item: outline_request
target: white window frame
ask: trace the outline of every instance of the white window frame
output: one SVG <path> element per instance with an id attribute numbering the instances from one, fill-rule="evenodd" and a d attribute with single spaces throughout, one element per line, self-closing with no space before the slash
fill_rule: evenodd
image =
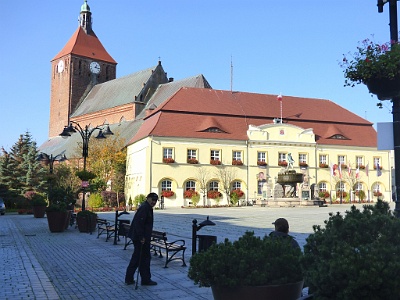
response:
<path id="1" fill-rule="evenodd" d="M 166 158 L 173 158 L 173 148 L 163 148 L 163 156 L 164 160 Z"/>
<path id="2" fill-rule="evenodd" d="M 257 152 L 257 161 L 259 161 L 266 162 L 266 152 Z"/>
<path id="3" fill-rule="evenodd" d="M 210 159 L 212 160 L 216 160 L 220 161 L 220 150 L 211 150 L 210 153 Z"/>
<path id="4" fill-rule="evenodd" d="M 209 191 L 219 191 L 219 185 L 218 181 L 211 181 L 210 183 L 209 181 L 208 188 L 209 186 Z"/>
<path id="5" fill-rule="evenodd" d="M 161 189 L 162 191 L 166 190 L 167 191 L 171 191 L 172 189 L 172 181 L 167 179 L 167 180 L 162 181 L 161 185 Z"/>
<path id="6" fill-rule="evenodd" d="M 234 150 L 232 153 L 232 159 L 234 160 L 238 160 L 242 161 L 242 151 L 238 151 Z"/>
<path id="7" fill-rule="evenodd" d="M 328 156 L 325 154 L 320 154 L 319 157 L 319 163 L 324 164 L 328 164 Z"/>
<path id="8" fill-rule="evenodd" d="M 197 159 L 197 150 L 195 149 L 188 149 L 187 152 L 187 159 Z"/>
<path id="9" fill-rule="evenodd" d="M 190 190 L 196 190 L 196 182 L 192 180 L 190 180 L 186 182 L 185 185 L 185 191 Z"/>

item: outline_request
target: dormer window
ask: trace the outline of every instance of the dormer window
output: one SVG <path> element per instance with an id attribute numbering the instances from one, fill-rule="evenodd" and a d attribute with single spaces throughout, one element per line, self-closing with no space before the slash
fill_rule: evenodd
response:
<path id="1" fill-rule="evenodd" d="M 332 136 L 331 135 L 330 139 L 339 139 L 346 140 L 349 139 L 344 136 L 340 134 L 336 134 Z"/>
<path id="2" fill-rule="evenodd" d="M 211 127 L 203 131 L 204 132 L 219 133 L 223 133 L 225 132 L 220 129 L 216 127 Z"/>

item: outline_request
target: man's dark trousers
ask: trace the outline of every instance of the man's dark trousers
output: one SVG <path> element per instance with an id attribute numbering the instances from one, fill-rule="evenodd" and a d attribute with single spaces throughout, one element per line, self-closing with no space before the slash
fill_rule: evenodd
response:
<path id="1" fill-rule="evenodd" d="M 142 282 L 149 282 L 151 277 L 150 268 L 150 258 L 151 260 L 150 251 L 150 243 L 146 242 L 142 245 L 140 241 L 133 241 L 134 247 L 134 251 L 131 258 L 130 262 L 127 268 L 126 276 L 125 280 L 126 282 L 133 281 L 135 272 L 138 267 Z M 142 256 L 140 259 L 141 246 L 142 248 Z M 140 260 L 140 267 L 139 264 L 139 259 Z"/>

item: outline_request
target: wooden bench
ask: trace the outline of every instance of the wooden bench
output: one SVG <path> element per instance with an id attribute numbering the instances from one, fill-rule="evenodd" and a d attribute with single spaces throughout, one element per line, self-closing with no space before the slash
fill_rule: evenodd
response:
<path id="1" fill-rule="evenodd" d="M 105 234 L 106 234 L 106 242 L 112 237 L 114 236 L 116 230 L 115 226 L 116 225 L 105 219 L 97 218 L 97 227 L 98 233 L 97 237 L 98 239 L 100 235 Z"/>
<path id="2" fill-rule="evenodd" d="M 185 244 L 185 240 L 179 239 L 181 240 L 176 240 L 172 242 L 168 242 L 167 236 L 166 232 L 162 232 L 153 230 L 152 233 L 150 245 L 152 251 L 154 251 L 154 256 L 159 256 L 161 259 L 163 256 L 162 251 L 165 251 L 166 255 L 166 260 L 164 268 L 167 268 L 168 263 L 174 260 L 182 260 L 182 266 L 186 266 L 185 259 L 184 261 L 184 256 L 186 248 Z M 121 224 L 124 228 L 125 236 L 125 244 L 124 251 L 129 245 L 133 244 L 132 240 L 127 236 L 130 228 L 130 224 Z M 179 252 L 183 252 L 181 256 L 176 256 Z"/>

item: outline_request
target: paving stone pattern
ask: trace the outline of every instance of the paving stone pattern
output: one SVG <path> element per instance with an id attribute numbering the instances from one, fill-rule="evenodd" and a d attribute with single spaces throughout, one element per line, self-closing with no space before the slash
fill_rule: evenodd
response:
<path id="1" fill-rule="evenodd" d="M 150 299 L 213 299 L 211 288 L 199 288 L 187 276 L 188 267 L 182 267 L 180 261 L 169 262 L 168 268 L 163 268 L 165 260 L 154 256 L 151 263 L 152 279 L 158 282 L 157 286 L 139 286 L 136 291 L 133 285 L 125 286 L 124 281 L 125 271 L 133 251 L 133 246 L 123 251 L 123 239 L 115 246 L 112 239 L 106 242 L 104 234 L 97 239 L 97 234 L 80 233 L 74 226 L 61 233 L 53 233 L 49 231 L 46 218 L 37 219 L 31 215 L 7 214 L 0 217 L 0 280 L 2 284 L 0 288 L 0 299 Z M 350 205 L 335 205 L 326 208 L 312 207 L 272 208 L 255 206 L 251 207 L 196 209 L 168 208 L 164 210 L 155 210 L 154 230 L 166 231 L 170 241 L 184 239 L 188 248 L 186 252 L 185 259 L 188 265 L 192 250 L 192 220 L 197 219 L 199 225 L 207 216 L 217 225 L 203 227 L 196 233 L 203 235 L 215 235 L 220 243 L 226 238 L 235 240 L 249 230 L 262 237 L 273 230 L 272 222 L 279 217 L 288 218 L 291 233 L 303 247 L 305 239 L 312 231 L 312 225 L 323 225 L 323 221 L 327 219 L 329 212 L 344 212 Z M 116 213 L 99 213 L 100 217 L 113 221 Z M 135 212 L 131 212 L 130 215 L 124 215 L 120 218 L 131 220 Z"/>

